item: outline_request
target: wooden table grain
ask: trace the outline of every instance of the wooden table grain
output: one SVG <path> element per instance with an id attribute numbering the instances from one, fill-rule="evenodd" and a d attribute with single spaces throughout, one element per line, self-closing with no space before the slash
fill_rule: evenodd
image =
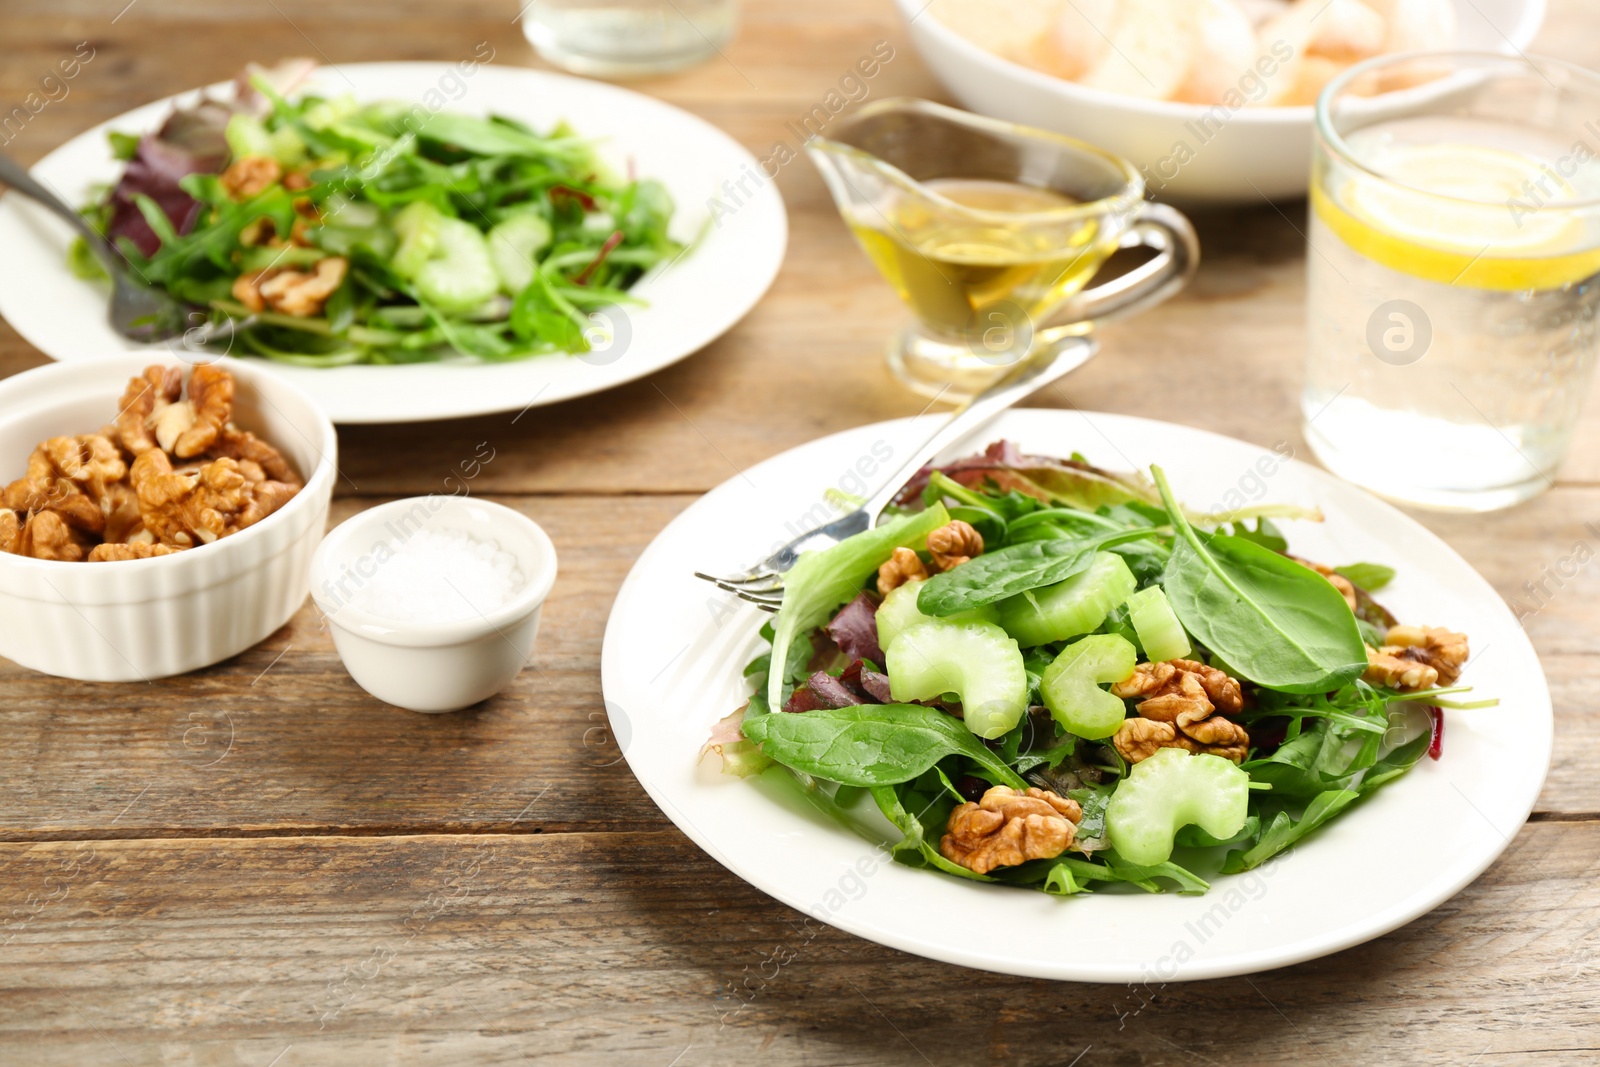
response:
<path id="1" fill-rule="evenodd" d="M 644 795 L 609 738 L 599 684 L 600 641 L 609 604 L 632 561 L 660 528 L 700 494 L 759 460 L 827 433 L 921 409 L 885 371 L 880 351 L 902 312 L 847 236 L 810 165 L 798 159 L 777 174 L 793 227 L 789 257 L 770 295 L 737 329 L 682 364 L 609 393 L 511 417 L 341 430 L 343 473 L 335 520 L 392 497 L 438 490 L 455 462 L 488 441 L 496 452 L 474 489 L 538 519 L 555 539 L 563 564 L 534 663 L 507 692 L 468 712 L 428 718 L 377 705 L 348 679 L 310 605 L 261 645 L 211 669 L 145 686 L 77 685 L 0 663 L 0 1063 L 33 1065 L 128 1064 L 731 1064 L 1575 1064 L 1600 1062 L 1600 738 L 1593 678 L 1600 676 L 1600 583 L 1588 562 L 1600 535 L 1600 405 L 1592 404 L 1554 490 L 1511 512 L 1476 518 L 1418 516 L 1481 570 L 1521 615 L 1550 675 L 1557 711 L 1556 757 L 1535 814 L 1498 863 L 1458 897 L 1391 935 L 1324 959 L 1256 976 L 1158 988 L 1050 983 L 987 974 L 923 960 L 822 927 L 756 892 L 690 844 Z M 81 41 L 94 52 L 77 77 L 5 137 L 4 150 L 28 163 L 84 128 L 158 96 L 230 76 L 244 61 L 305 54 L 326 62 L 462 58 L 487 41 L 502 65 L 538 65 L 520 33 L 514 0 L 239 0 L 9 0 L 0 14 L 0 113 L 11 113 Z M 1033 405 L 1151 415 L 1305 453 L 1296 402 L 1303 346 L 1304 203 L 1258 204 L 1196 215 L 1207 255 L 1199 280 L 1171 305 L 1106 331 L 1104 355 Z M 762 157 L 879 41 L 893 50 L 869 93 L 941 97 L 887 0 L 746 0 L 739 39 L 712 63 L 638 86 L 716 122 Z M 1600 66 L 1600 20 L 1588 0 L 1553 0 L 1540 51 Z M 0 323 L 0 376 L 46 359 Z"/>

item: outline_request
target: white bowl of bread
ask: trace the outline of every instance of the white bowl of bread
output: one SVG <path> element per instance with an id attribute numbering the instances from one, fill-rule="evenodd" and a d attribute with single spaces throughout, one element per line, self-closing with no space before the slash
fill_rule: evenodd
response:
<path id="1" fill-rule="evenodd" d="M 1308 188 L 1314 98 L 1328 81 L 1353 64 L 1386 53 L 1447 50 L 1505 52 L 1525 49 L 1543 22 L 1546 0 L 931 0 L 897 0 L 924 61 L 964 106 L 981 114 L 1074 136 L 1124 157 L 1137 166 L 1154 198 L 1187 202 L 1227 202 L 1303 196 Z"/>

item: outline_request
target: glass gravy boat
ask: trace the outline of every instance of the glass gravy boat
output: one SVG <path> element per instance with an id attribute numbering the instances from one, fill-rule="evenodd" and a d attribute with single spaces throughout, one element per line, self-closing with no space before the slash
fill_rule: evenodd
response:
<path id="1" fill-rule="evenodd" d="M 1199 262 L 1198 242 L 1188 221 L 1174 209 L 1144 201 L 1144 181 L 1130 164 L 1075 139 L 986 118 L 922 100 L 890 99 L 865 106 L 805 144 L 848 225 L 868 255 L 916 316 L 916 322 L 891 342 L 891 368 L 918 393 L 954 402 L 977 394 L 1031 354 L 1066 335 L 1086 333 L 1097 321 L 1128 315 L 1159 303 L 1183 288 Z M 1114 280 L 1087 287 L 1107 259 L 1119 248 L 1148 247 L 1157 255 Z"/>

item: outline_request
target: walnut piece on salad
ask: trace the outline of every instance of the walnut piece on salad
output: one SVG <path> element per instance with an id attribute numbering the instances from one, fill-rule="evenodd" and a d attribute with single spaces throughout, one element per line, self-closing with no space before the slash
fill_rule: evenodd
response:
<path id="1" fill-rule="evenodd" d="M 274 158 L 263 156 L 242 156 L 229 165 L 218 178 L 222 188 L 235 200 L 244 200 L 258 195 L 279 182 L 283 176 L 282 167 Z"/>
<path id="2" fill-rule="evenodd" d="M 1439 685 L 1450 686 L 1458 680 L 1461 668 L 1469 656 L 1469 643 L 1466 635 L 1442 628 L 1398 625 L 1388 628 L 1382 647 L 1367 649 L 1369 664 L 1363 678 L 1371 684 L 1406 691 L 1421 691 Z"/>
<path id="3" fill-rule="evenodd" d="M 877 589 L 880 595 L 885 596 L 908 581 L 923 580 L 929 576 L 925 565 L 915 551 L 906 547 L 897 547 L 893 552 L 890 559 L 880 566 L 877 573 Z"/>
<path id="4" fill-rule="evenodd" d="M 954 520 L 929 533 L 927 540 L 928 549 L 934 563 L 940 571 L 947 571 L 969 561 L 983 552 L 984 544 L 981 534 L 967 522 L 960 520 Z"/>
<path id="5" fill-rule="evenodd" d="M 1039 788 L 1028 788 L 1024 794 L 1004 785 L 988 788 L 979 802 L 965 802 L 952 811 L 939 847 L 945 858 L 981 875 L 997 867 L 1018 865 L 1029 860 L 1055 858 L 1070 846 L 1082 817 L 1081 807 L 1076 801 Z"/>
<path id="6" fill-rule="evenodd" d="M 303 485 L 289 461 L 272 445 L 233 424 L 234 379 L 224 367 L 212 364 L 197 367 L 190 376 L 187 400 L 183 399 L 184 379 L 180 368 L 152 366 L 129 382 L 114 421 L 100 433 L 55 437 L 42 442 L 30 456 L 24 476 L 5 486 L 0 502 L 0 552 L 50 560 L 102 562 L 152 558 L 204 544 L 257 523 L 284 505 Z"/>
<path id="7" fill-rule="evenodd" d="M 1110 687 L 1112 695 L 1125 699 L 1144 697 L 1136 707 L 1138 717 L 1126 720 L 1113 738 L 1113 746 L 1129 763 L 1138 763 L 1160 749 L 1170 747 L 1222 756 L 1238 764 L 1248 754 L 1249 732 L 1224 716 L 1238 713 L 1244 705 L 1240 683 L 1218 668 L 1182 658 L 1164 662 L 1139 664 L 1131 677 Z"/>
<path id="8" fill-rule="evenodd" d="M 231 295 L 250 310 L 258 313 L 269 308 L 292 316 L 306 318 L 320 314 L 327 300 L 339 287 L 346 275 L 349 263 L 344 257 L 330 256 L 318 261 L 311 270 L 303 271 L 293 269 L 273 268 L 239 276 L 232 285 Z"/>

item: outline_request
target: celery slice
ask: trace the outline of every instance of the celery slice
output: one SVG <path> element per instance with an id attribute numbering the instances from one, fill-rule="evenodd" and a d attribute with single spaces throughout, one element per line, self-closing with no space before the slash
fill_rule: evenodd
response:
<path id="1" fill-rule="evenodd" d="M 415 278 L 418 293 L 427 301 L 446 311 L 463 312 L 476 308 L 495 295 L 500 286 L 500 278 L 489 255 L 483 234 L 470 223 L 458 219 L 442 218 L 438 222 L 438 246 L 434 256 L 422 265 Z"/>
<path id="2" fill-rule="evenodd" d="M 1134 673 L 1137 659 L 1136 648 L 1123 637 L 1113 634 L 1097 634 L 1085 637 L 1069 646 L 1045 669 L 1040 682 L 1042 699 L 1056 720 L 1070 733 L 1093 741 L 1108 737 L 1116 732 L 1126 715 L 1126 707 L 1121 699 L 1099 688 L 1099 684 L 1124 681 Z"/>
<path id="3" fill-rule="evenodd" d="M 1027 708 L 1028 682 L 1022 654 L 1015 641 L 996 624 L 980 621 L 957 622 L 946 619 L 925 622 L 899 634 L 885 654 L 892 695 L 896 701 L 931 700 L 951 691 L 961 696 L 965 726 L 980 738 L 996 738 L 1006 733 L 1020 721 Z"/>
<path id="4" fill-rule="evenodd" d="M 887 560 L 895 547 L 923 547 L 928 534 L 950 520 L 942 504 L 936 504 L 919 513 L 891 521 L 851 537 L 823 551 L 804 553 L 784 577 L 784 595 L 781 608 L 773 623 L 774 635 L 772 660 L 768 680 L 768 704 L 782 707 L 787 654 L 796 636 L 826 622 L 831 612 L 857 595 L 868 578 Z"/>
<path id="5" fill-rule="evenodd" d="M 1117 787 L 1107 808 L 1107 830 L 1111 845 L 1124 860 L 1141 865 L 1156 865 L 1169 860 L 1178 829 L 1194 823 L 1214 839 L 1227 839 L 1238 833 L 1246 821 L 1250 779 L 1247 773 L 1228 760 L 1210 754 L 1192 754 L 1180 749 L 1166 748 L 1135 765 L 1127 778 Z"/>
<path id="6" fill-rule="evenodd" d="M 924 614 L 917 605 L 917 597 L 924 580 L 916 579 L 902 584 L 890 593 L 876 611 L 876 622 L 879 647 L 886 652 L 899 635 L 917 626 L 934 621 L 951 621 L 956 622 L 979 621 L 994 623 L 998 622 L 998 611 L 991 605 L 941 618 Z"/>
<path id="7" fill-rule="evenodd" d="M 439 246 L 439 225 L 443 217 L 437 209 L 425 201 L 418 200 L 411 203 L 397 213 L 391 225 L 401 239 L 391 261 L 391 268 L 401 277 L 413 279 L 434 255 Z"/>
<path id="8" fill-rule="evenodd" d="M 1101 625 L 1110 611 L 1123 603 L 1136 589 L 1138 583 L 1120 555 L 1109 552 L 1097 552 L 1087 569 L 1062 582 L 1007 598 L 998 603 L 1000 624 L 1025 647 L 1060 641 L 1093 631 Z"/>
<path id="9" fill-rule="evenodd" d="M 237 160 L 248 156 L 272 156 L 272 138 L 262 122 L 254 116 L 240 112 L 233 114 L 227 121 L 224 131 L 224 137 L 231 157 Z"/>
<path id="10" fill-rule="evenodd" d="M 1160 586 L 1151 586 L 1134 594 L 1127 602 L 1129 618 L 1149 660 L 1155 662 L 1189 657 L 1193 646 Z"/>
<path id="11" fill-rule="evenodd" d="M 509 217 L 492 228 L 487 235 L 489 255 L 505 291 L 515 297 L 533 280 L 538 255 L 549 245 L 552 233 L 550 225 L 540 216 L 530 213 L 519 213 Z"/>

